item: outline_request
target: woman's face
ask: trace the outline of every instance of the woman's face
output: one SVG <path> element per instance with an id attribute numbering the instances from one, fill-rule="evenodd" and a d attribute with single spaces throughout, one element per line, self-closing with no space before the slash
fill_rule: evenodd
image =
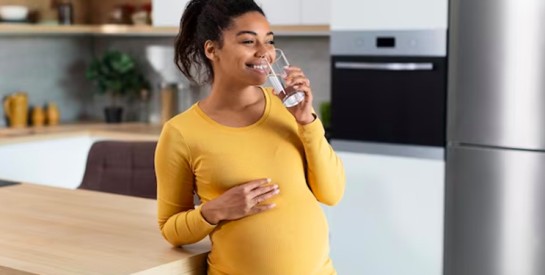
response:
<path id="1" fill-rule="evenodd" d="M 234 19 L 232 26 L 223 32 L 223 46 L 214 49 L 214 54 L 212 60 L 216 79 L 225 77 L 245 85 L 262 85 L 266 80 L 266 71 L 267 67 L 262 57 L 268 58 L 269 62 L 275 58 L 274 47 L 274 38 L 268 22 L 264 16 L 258 12 L 248 12 Z"/>

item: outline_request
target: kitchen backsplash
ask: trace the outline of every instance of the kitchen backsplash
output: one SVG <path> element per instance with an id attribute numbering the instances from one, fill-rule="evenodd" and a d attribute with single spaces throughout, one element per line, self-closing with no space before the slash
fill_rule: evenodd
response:
<path id="1" fill-rule="evenodd" d="M 86 116 L 88 105 L 92 98 L 91 88 L 84 76 L 84 71 L 92 56 L 91 46 L 92 40 L 88 37 L 67 37 L 49 36 L 45 37 L 25 36 L 7 37 L 0 37 L 0 95 L 1 99 L 6 95 L 18 91 L 26 91 L 29 95 L 29 105 L 42 105 L 49 101 L 57 102 L 61 110 L 61 121 L 74 121 Z M 5 119 L 0 119 L 0 125 L 5 125 Z M 2 118 L 4 113 L 2 104 L 0 104 Z"/>
<path id="2" fill-rule="evenodd" d="M 150 103 L 150 115 L 152 120 L 160 117 L 159 88 L 161 77 L 152 67 L 146 57 L 146 48 L 150 45 L 171 46 L 175 37 L 97 37 L 75 36 L 19 36 L 0 37 L 0 91 L 0 97 L 18 91 L 26 91 L 29 96 L 29 105 L 43 105 L 51 100 L 58 104 L 61 114 L 61 122 L 72 122 L 84 120 L 103 120 L 102 109 L 107 102 L 105 98 L 93 92 L 95 88 L 85 77 L 85 70 L 93 56 L 100 55 L 107 49 L 115 49 L 127 52 L 134 56 L 152 84 L 152 99 Z M 321 101 L 330 101 L 330 70 L 329 37 L 325 36 L 315 37 L 305 37 L 285 36 L 276 38 L 276 45 L 284 50 L 293 64 L 302 67 L 311 81 L 314 94 L 315 109 L 317 110 Z M 181 99 L 187 102 L 181 106 L 186 106 L 206 96 L 206 87 L 189 89 L 187 82 L 180 73 L 174 72 L 180 76 L 180 82 L 185 84 Z M 133 108 L 127 115 L 126 119 L 135 120 L 137 109 Z M 0 127 L 5 126 L 5 120 L 0 118 Z M 0 113 L 3 114 L 3 108 L 0 103 Z"/>

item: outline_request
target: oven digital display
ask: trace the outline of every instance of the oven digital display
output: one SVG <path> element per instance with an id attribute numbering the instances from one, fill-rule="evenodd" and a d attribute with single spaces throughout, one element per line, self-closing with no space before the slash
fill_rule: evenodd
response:
<path id="1" fill-rule="evenodd" d="M 376 42 L 376 47 L 379 48 L 391 48 L 395 47 L 395 38 L 391 37 L 377 37 Z"/>

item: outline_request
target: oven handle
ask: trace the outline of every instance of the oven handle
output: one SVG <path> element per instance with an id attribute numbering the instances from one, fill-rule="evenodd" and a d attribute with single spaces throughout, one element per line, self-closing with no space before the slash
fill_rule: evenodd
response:
<path id="1" fill-rule="evenodd" d="M 375 70 L 398 71 L 429 71 L 433 70 L 433 63 L 382 63 L 360 62 L 335 62 L 335 69 L 344 69 L 367 70 Z"/>

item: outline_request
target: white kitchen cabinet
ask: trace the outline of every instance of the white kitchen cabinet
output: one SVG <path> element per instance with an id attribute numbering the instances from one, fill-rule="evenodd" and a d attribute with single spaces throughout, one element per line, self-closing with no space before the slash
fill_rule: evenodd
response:
<path id="1" fill-rule="evenodd" d="M 271 25 L 299 25 L 301 22 L 301 0 L 257 0 L 256 3 L 261 6 Z"/>
<path id="2" fill-rule="evenodd" d="M 101 138 L 94 138 L 86 135 L 72 137 L 54 138 L 43 140 L 4 144 L 0 146 L 0 178 L 3 179 L 18 182 L 24 182 L 38 184 L 74 189 L 78 187 L 82 180 L 87 159 L 87 155 L 92 144 Z"/>
<path id="3" fill-rule="evenodd" d="M 0 179 L 18 182 L 23 182 L 72 189 L 76 188 L 81 184 L 85 170 L 87 161 L 88 153 L 93 143 L 103 140 L 140 140 L 139 138 L 131 137 L 125 137 L 114 135 L 99 135 L 83 133 L 74 135 L 60 136 L 44 136 L 44 139 L 29 140 L 2 144 L 0 146 Z"/>
<path id="4" fill-rule="evenodd" d="M 345 166 L 347 182 L 345 195 L 339 204 L 329 209 L 328 217 L 330 226 L 331 256 L 334 264 L 339 274 L 348 275 L 370 274 L 381 275 L 442 275 L 443 229 L 444 189 L 444 161 L 358 153 L 338 152 Z"/>
<path id="5" fill-rule="evenodd" d="M 434 29 L 446 29 L 448 20 L 448 0 L 379 0 L 336 0 L 332 2 L 331 30 L 378 30 L 382 31 L 391 30 L 411 30 Z"/>
<path id="6" fill-rule="evenodd" d="M 301 0 L 301 24 L 306 25 L 329 25 L 331 20 L 331 0 Z"/>
<path id="7" fill-rule="evenodd" d="M 262 8 L 268 19 L 271 25 L 326 25 L 330 23 L 331 0 L 257 0 L 256 3 Z M 152 14 L 154 26 L 167 27 L 165 26 L 175 27 L 179 26 L 179 22 L 184 9 L 189 0 L 153 0 L 153 9 Z"/>
<path id="8" fill-rule="evenodd" d="M 152 5 L 153 6 L 152 13 L 152 18 L 153 26 L 164 27 L 178 27 L 183 12 L 189 0 L 153 0 Z"/>

